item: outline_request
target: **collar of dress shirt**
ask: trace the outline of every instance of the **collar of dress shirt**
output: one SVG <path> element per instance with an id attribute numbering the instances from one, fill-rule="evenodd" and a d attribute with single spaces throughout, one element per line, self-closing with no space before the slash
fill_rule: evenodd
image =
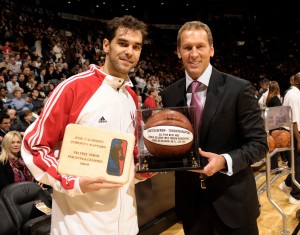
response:
<path id="1" fill-rule="evenodd" d="M 199 77 L 198 77 L 197 81 L 201 82 L 203 84 L 207 87 L 208 87 L 209 81 L 211 76 L 212 70 L 212 66 L 210 63 L 207 68 L 205 70 L 203 74 Z M 186 80 L 186 89 L 188 88 L 191 83 L 191 82 L 195 81 L 186 73 L 188 72 L 185 72 Z"/>

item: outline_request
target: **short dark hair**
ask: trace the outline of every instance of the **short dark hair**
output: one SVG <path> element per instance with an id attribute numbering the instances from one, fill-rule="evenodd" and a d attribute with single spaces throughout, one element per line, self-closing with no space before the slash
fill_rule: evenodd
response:
<path id="1" fill-rule="evenodd" d="M 0 69 L 0 73 L 1 73 L 8 68 L 4 67 L 1 67 Z"/>
<path id="2" fill-rule="evenodd" d="M 147 30 L 147 26 L 144 22 L 140 21 L 134 17 L 130 15 L 125 15 L 121 17 L 115 17 L 111 20 L 107 22 L 106 29 L 105 38 L 110 41 L 112 41 L 116 34 L 117 29 L 121 27 L 123 28 L 141 31 L 143 39 L 143 43 L 148 33 Z"/>
<path id="3" fill-rule="evenodd" d="M 2 123 L 4 119 L 10 119 L 10 116 L 6 113 L 0 113 L 0 123 Z"/>

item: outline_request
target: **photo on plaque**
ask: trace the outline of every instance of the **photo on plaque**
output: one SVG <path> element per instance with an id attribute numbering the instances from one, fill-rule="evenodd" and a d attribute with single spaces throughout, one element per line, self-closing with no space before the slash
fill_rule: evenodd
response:
<path id="1" fill-rule="evenodd" d="M 129 178 L 129 172 L 133 157 L 133 151 L 135 143 L 135 138 L 134 134 L 125 132 L 103 129 L 76 124 L 68 124 L 65 131 L 61 149 L 59 155 L 58 168 L 58 172 L 63 175 L 96 177 L 101 176 L 105 177 L 107 181 L 117 183 L 126 183 Z"/>
<path id="2" fill-rule="evenodd" d="M 107 174 L 112 175 L 120 176 L 123 174 L 123 170 L 125 158 L 127 147 L 127 141 L 123 139 L 113 139 L 111 143 L 111 144 L 108 163 L 107 168 Z"/>
<path id="3" fill-rule="evenodd" d="M 195 131 L 195 128 L 190 119 L 193 112 L 190 111 L 196 107 L 189 107 L 184 107 L 165 108 L 143 109 L 138 109 L 136 117 L 136 130 L 138 150 L 139 172 L 153 172 L 176 171 L 181 170 L 202 169 L 198 148 L 198 131 Z"/>

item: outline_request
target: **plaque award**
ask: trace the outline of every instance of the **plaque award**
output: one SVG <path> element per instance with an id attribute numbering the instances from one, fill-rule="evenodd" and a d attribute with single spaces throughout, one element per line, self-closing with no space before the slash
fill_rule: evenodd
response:
<path id="1" fill-rule="evenodd" d="M 58 168 L 58 172 L 63 175 L 96 177 L 101 176 L 105 177 L 108 182 L 119 183 L 125 184 L 128 180 L 130 167 L 132 162 L 135 137 L 133 133 L 120 132 L 103 129 L 95 128 L 77 124 L 68 124 L 66 128 L 59 157 Z"/>

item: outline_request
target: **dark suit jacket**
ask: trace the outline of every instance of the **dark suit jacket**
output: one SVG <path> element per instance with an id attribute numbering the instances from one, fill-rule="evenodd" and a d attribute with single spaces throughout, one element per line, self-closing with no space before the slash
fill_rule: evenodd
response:
<path id="1" fill-rule="evenodd" d="M 37 75 L 35 78 L 35 79 L 37 82 L 41 82 L 42 80 L 41 75 Z M 48 83 L 49 80 L 48 79 L 45 75 L 43 79 L 43 80 L 45 84 Z"/>
<path id="2" fill-rule="evenodd" d="M 7 160 L 5 163 L 0 162 L 0 191 L 6 186 L 10 184 L 14 183 L 14 174 L 12 168 Z"/>
<path id="3" fill-rule="evenodd" d="M 199 146 L 205 151 L 221 154 L 228 153 L 231 157 L 233 161 L 233 175 L 229 176 L 219 172 L 206 179 L 206 190 L 201 190 L 199 184 L 199 174 L 187 171 L 175 171 L 176 180 L 175 193 L 176 212 L 179 219 L 183 218 L 187 219 L 192 217 L 196 210 L 199 210 L 204 204 L 212 204 L 219 216 L 226 225 L 233 228 L 242 227 L 250 221 L 253 222 L 259 215 L 259 204 L 256 187 L 255 179 L 250 165 L 265 157 L 268 151 L 267 139 L 260 108 L 252 91 L 252 86 L 250 82 L 219 71 L 213 68 L 207 92 L 200 135 Z M 161 94 L 164 107 L 168 107 L 187 106 L 186 95 L 186 82 L 184 78 L 167 87 Z"/>

